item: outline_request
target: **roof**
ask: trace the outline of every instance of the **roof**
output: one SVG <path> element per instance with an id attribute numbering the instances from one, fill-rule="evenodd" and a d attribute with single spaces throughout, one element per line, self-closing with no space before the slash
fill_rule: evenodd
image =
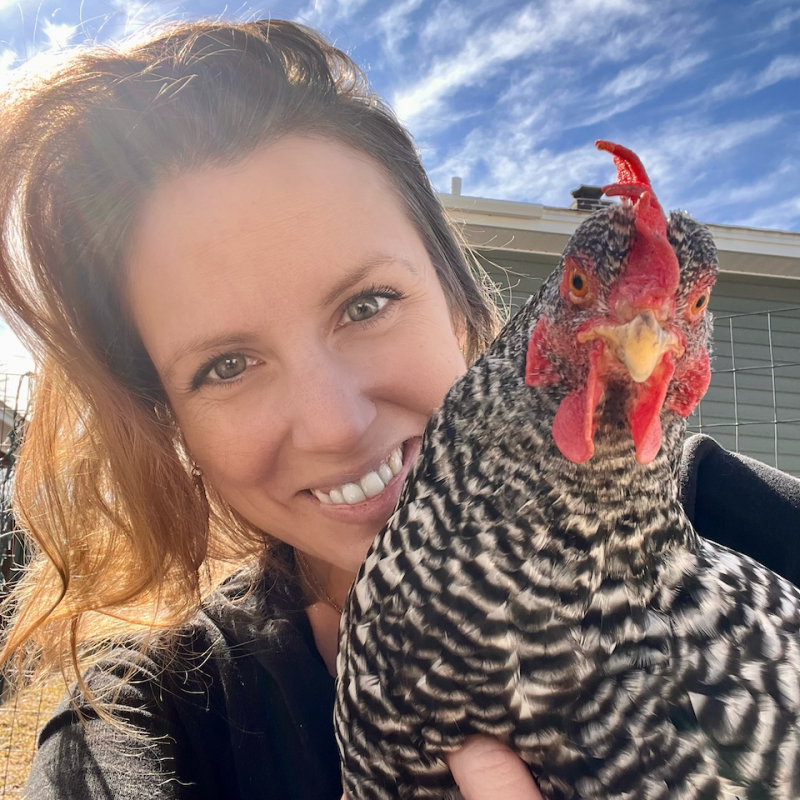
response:
<path id="1" fill-rule="evenodd" d="M 460 224 L 469 244 L 480 249 L 512 251 L 535 254 L 560 255 L 571 235 L 590 212 L 520 202 L 497 200 L 441 193 L 439 197 L 452 220 Z M 720 269 L 722 273 L 800 280 L 800 233 L 709 224 L 719 255 Z"/>

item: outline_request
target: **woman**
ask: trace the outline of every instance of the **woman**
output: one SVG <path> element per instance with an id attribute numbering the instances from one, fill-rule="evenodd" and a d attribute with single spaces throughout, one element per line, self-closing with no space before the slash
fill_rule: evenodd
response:
<path id="1" fill-rule="evenodd" d="M 55 664 L 87 668 L 72 696 L 45 727 L 29 786 L 30 797 L 338 797 L 341 791 L 331 721 L 336 630 L 344 597 L 369 544 L 394 507 L 429 415 L 495 330 L 495 314 L 442 213 L 408 136 L 373 94 L 352 62 L 309 31 L 286 22 L 180 25 L 130 49 L 78 51 L 49 77 L 31 76 L 6 98 L 0 139 L 2 240 L 0 298 L 40 364 L 34 411 L 17 477 L 19 513 L 41 549 L 19 596 L 4 655 L 27 651 L 45 669 Z M 539 796 L 522 763 L 496 743 L 477 739 L 452 757 L 450 767 L 467 798 Z M 211 567 L 245 563 L 197 612 L 198 597 L 212 584 Z M 718 452 L 687 461 L 687 486 L 701 503 L 714 495 L 691 477 Z M 758 484 L 748 471 L 740 484 Z"/>

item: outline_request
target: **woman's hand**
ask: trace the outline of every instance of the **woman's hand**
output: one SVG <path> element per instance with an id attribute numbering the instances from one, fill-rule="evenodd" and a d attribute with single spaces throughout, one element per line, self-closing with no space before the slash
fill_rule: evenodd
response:
<path id="1" fill-rule="evenodd" d="M 541 795 L 525 763 L 511 750 L 497 740 L 484 736 L 473 736 L 461 748 L 447 758 L 447 762 L 465 800 L 544 800 Z"/>
<path id="2" fill-rule="evenodd" d="M 496 740 L 485 736 L 473 736 L 461 748 L 446 759 L 464 800 L 544 800 L 526 765 L 511 749 Z M 347 795 L 343 795 L 342 800 L 348 800 Z"/>

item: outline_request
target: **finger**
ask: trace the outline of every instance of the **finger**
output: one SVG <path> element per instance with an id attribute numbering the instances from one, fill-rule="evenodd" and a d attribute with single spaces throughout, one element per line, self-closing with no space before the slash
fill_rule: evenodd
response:
<path id="1" fill-rule="evenodd" d="M 447 761 L 453 776 L 465 800 L 544 800 L 527 767 L 521 759 L 506 746 L 494 739 L 483 736 L 470 737 L 459 750 L 448 756 Z"/>

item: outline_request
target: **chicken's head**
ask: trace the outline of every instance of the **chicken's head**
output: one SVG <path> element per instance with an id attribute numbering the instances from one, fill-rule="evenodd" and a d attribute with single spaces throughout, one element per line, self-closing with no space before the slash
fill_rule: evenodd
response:
<path id="1" fill-rule="evenodd" d="M 648 176 L 637 155 L 620 145 L 598 140 L 596 147 L 611 152 L 618 169 L 618 183 L 604 187 L 604 194 L 622 196 L 622 202 L 596 212 L 581 224 L 571 239 L 543 299 L 542 314 L 534 327 L 527 350 L 525 383 L 536 388 L 559 383 L 566 392 L 553 420 L 553 436 L 564 457 L 580 464 L 593 456 L 598 413 L 609 400 L 619 401 L 630 429 L 638 462 L 646 464 L 653 460 L 661 447 L 661 415 L 666 409 L 686 418 L 704 395 L 710 380 L 709 344 L 711 323 L 705 311 L 717 273 L 716 251 L 709 230 L 683 213 L 672 213 L 667 220 L 652 190 Z"/>

